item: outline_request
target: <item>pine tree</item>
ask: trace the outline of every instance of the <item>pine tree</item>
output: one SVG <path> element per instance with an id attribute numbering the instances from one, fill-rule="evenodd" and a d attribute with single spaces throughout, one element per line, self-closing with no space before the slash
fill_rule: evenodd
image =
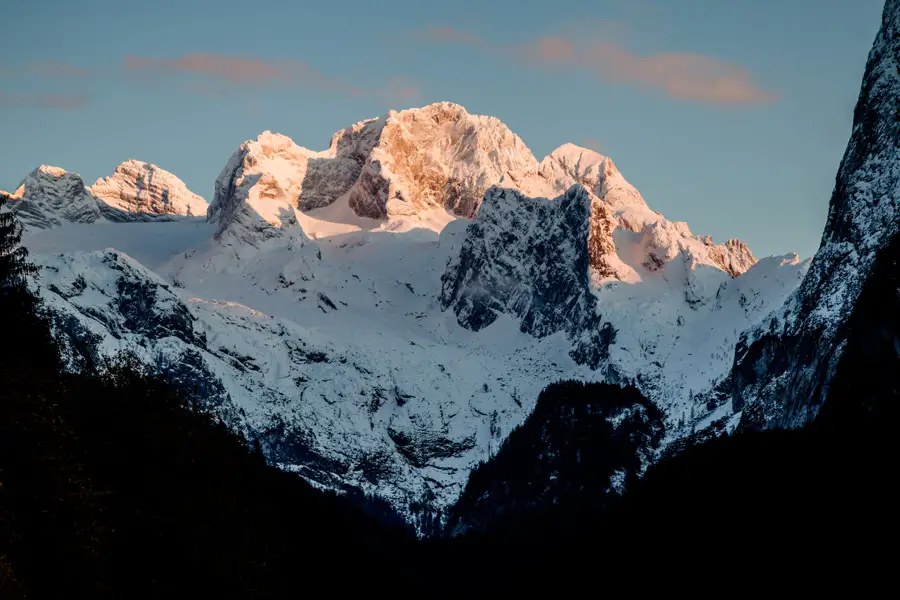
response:
<path id="1" fill-rule="evenodd" d="M 22 229 L 15 216 L 6 206 L 11 197 L 5 194 L 0 194 L 0 293 L 9 294 L 11 289 L 15 292 L 21 292 L 26 283 L 26 279 L 29 274 L 33 274 L 37 269 L 27 261 L 27 250 L 21 246 Z"/>
<path id="2" fill-rule="evenodd" d="M 42 310 L 39 299 L 28 289 L 27 276 L 37 274 L 37 268 L 28 261 L 28 252 L 22 245 L 22 228 L 15 215 L 7 205 L 11 197 L 0 192 L 0 312 L 3 316 L 2 335 L 4 343 L 0 345 L 0 360 L 26 361 L 40 361 L 52 369 L 59 360 L 59 354 L 49 326 L 49 320 Z"/>

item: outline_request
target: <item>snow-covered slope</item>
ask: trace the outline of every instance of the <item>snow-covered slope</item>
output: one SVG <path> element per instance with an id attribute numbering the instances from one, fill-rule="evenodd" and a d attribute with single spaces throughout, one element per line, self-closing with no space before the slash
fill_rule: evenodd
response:
<path id="1" fill-rule="evenodd" d="M 568 144 L 538 163 L 521 141 L 496 119 L 470 115 L 458 105 L 443 103 L 362 122 L 336 133 L 326 152 L 307 151 L 283 136 L 267 132 L 237 148 L 218 178 L 206 226 L 191 220 L 70 225 L 55 232 L 29 231 L 25 240 L 45 268 L 37 286 L 69 340 L 73 368 L 127 348 L 218 407 L 231 425 L 260 440 L 270 460 L 328 488 L 356 487 L 383 497 L 411 519 L 448 508 L 458 496 L 473 465 L 491 456 L 510 430 L 527 417 L 541 389 L 560 378 L 633 382 L 664 411 L 669 439 L 732 413 L 717 391 L 727 379 L 737 335 L 785 300 L 807 268 L 795 255 L 758 261 L 740 242 L 717 245 L 652 211 L 606 157 Z"/>
<path id="2" fill-rule="evenodd" d="M 202 400 L 219 405 L 231 425 L 260 440 L 271 460 L 331 489 L 351 485 L 386 498 L 412 519 L 418 502 L 427 511 L 444 509 L 453 502 L 472 467 L 489 456 L 510 429 L 524 419 L 544 385 L 561 376 L 592 376 L 569 360 L 564 337 L 537 343 L 509 320 L 496 324 L 489 339 L 459 328 L 452 319 L 443 319 L 429 290 L 439 285 L 440 270 L 431 267 L 440 253 L 437 239 L 397 241 L 375 237 L 363 244 L 377 256 L 370 260 L 335 246 L 330 281 L 314 281 L 303 298 L 293 288 L 270 294 L 249 288 L 232 292 L 266 311 L 235 301 L 202 299 L 167 282 L 115 250 L 41 257 L 41 294 L 71 341 L 73 366 L 129 348 L 191 390 L 192 382 L 199 382 Z M 423 257 L 404 265 L 403 254 L 412 250 Z M 392 258 L 400 268 L 387 271 L 378 263 Z"/>
<path id="3" fill-rule="evenodd" d="M 26 229 L 48 229 L 61 226 L 66 223 L 91 223 L 102 219 L 96 200 L 86 189 L 80 176 L 57 167 L 41 165 L 30 173 L 12 194 L 9 206 Z"/>
<path id="4" fill-rule="evenodd" d="M 897 108 L 900 104 L 900 0 L 888 0 L 885 5 L 882 25 L 870 53 L 854 118 L 853 132 L 838 174 L 821 245 L 801 286 L 772 316 L 743 335 L 735 356 L 734 375 L 735 409 L 743 409 L 741 424 L 747 428 L 789 427 L 802 425 L 815 417 L 827 394 L 828 384 L 843 350 L 846 333 L 843 327 L 878 254 L 900 227 L 900 152 L 898 148 L 900 129 Z"/>
<path id="5" fill-rule="evenodd" d="M 87 190 L 99 200 L 98 205 L 104 216 L 111 221 L 151 220 L 176 216 L 206 216 L 208 204 L 202 197 L 190 191 L 178 177 L 152 164 L 135 160 L 129 160 L 118 165 L 111 176 L 98 180 Z"/>
<path id="6" fill-rule="evenodd" d="M 322 254 L 305 279 L 282 279 L 288 253 L 273 250 L 247 262 L 253 269 L 212 271 L 196 267 L 201 250 L 177 251 L 153 273 L 117 251 L 49 255 L 33 244 L 43 267 L 39 289 L 73 341 L 73 356 L 109 355 L 129 347 L 189 389 L 196 383 L 207 401 L 218 405 L 231 424 L 261 441 L 270 459 L 328 488 L 354 486 L 385 498 L 413 521 L 420 511 L 446 510 L 459 494 L 471 468 L 494 453 L 508 432 L 527 416 L 541 389 L 557 379 L 603 380 L 611 376 L 638 380 L 667 411 L 674 425 L 696 405 L 696 421 L 709 417 L 706 401 L 690 403 L 726 373 L 737 332 L 784 298 L 801 266 L 767 259 L 736 280 L 723 274 L 719 298 L 691 310 L 678 286 L 616 283 L 605 289 L 587 288 L 586 258 L 569 266 L 549 243 L 559 242 L 586 255 L 587 212 L 584 191 L 576 189 L 567 212 L 564 201 L 531 200 L 540 219 L 546 210 L 576 214 L 582 221 L 542 240 L 556 261 L 547 264 L 547 277 L 527 278 L 542 271 L 526 265 L 535 258 L 525 247 L 535 238 L 521 236 L 522 289 L 537 289 L 554 277 L 574 282 L 585 323 L 592 320 L 591 304 L 599 308 L 596 332 L 610 332 L 608 354 L 596 370 L 574 361 L 572 332 L 591 334 L 564 321 L 565 313 L 534 305 L 533 336 L 514 310 L 494 315 L 493 322 L 476 332 L 460 326 L 455 312 L 441 310 L 439 295 L 448 259 L 461 251 L 470 237 L 465 221 L 452 222 L 440 235 L 421 229 L 404 232 L 362 231 L 328 237 L 315 242 Z M 165 239 L 189 239 L 177 230 L 197 227 L 191 222 L 95 225 L 98 234 L 112 235 L 118 228 L 153 227 L 159 253 L 166 247 Z M 479 219 L 490 219 L 493 201 L 489 199 Z M 56 238 L 56 251 L 77 227 Z"/>

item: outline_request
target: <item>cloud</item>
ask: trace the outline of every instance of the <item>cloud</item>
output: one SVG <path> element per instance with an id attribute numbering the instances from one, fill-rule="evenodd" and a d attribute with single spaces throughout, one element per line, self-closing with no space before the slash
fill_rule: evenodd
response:
<path id="1" fill-rule="evenodd" d="M 297 61 L 285 61 L 280 63 L 268 62 L 253 58 L 230 57 L 212 54 L 191 54 L 180 58 L 172 59 L 129 56 L 125 57 L 125 67 L 128 71 L 136 73 L 173 74 L 193 74 L 216 80 L 221 80 L 235 84 L 252 84 L 259 85 L 286 82 L 296 78 L 302 78 L 304 71 L 310 71 L 309 67 Z"/>
<path id="2" fill-rule="evenodd" d="M 620 42 L 587 39 L 583 36 L 545 36 L 519 44 L 495 44 L 481 38 L 472 33 L 445 26 L 433 26 L 413 34 L 414 39 L 468 46 L 533 67 L 549 70 L 571 70 L 589 74 L 610 85 L 632 85 L 662 93 L 673 99 L 724 106 L 759 105 L 777 101 L 778 95 L 757 85 L 751 73 L 742 66 L 706 55 L 690 53 L 661 53 L 644 56 L 634 53 Z"/>
<path id="3" fill-rule="evenodd" d="M 391 77 L 381 89 L 375 91 L 374 93 L 387 99 L 391 102 L 412 102 L 418 100 L 422 97 L 422 92 L 420 87 L 413 81 L 405 77 Z"/>
<path id="4" fill-rule="evenodd" d="M 220 98 L 227 97 L 229 93 L 228 89 L 220 85 L 217 85 L 204 82 L 185 82 L 179 86 L 181 90 L 191 93 L 205 96 L 211 98 Z"/>
<path id="5" fill-rule="evenodd" d="M 82 94 L 69 94 L 47 93 L 33 94 L 11 93 L 0 90 L 0 108 L 16 108 L 21 107 L 66 110 L 74 110 L 83 107 L 87 102 L 87 97 Z"/>
<path id="6" fill-rule="evenodd" d="M 412 38 L 424 41 L 451 43 L 474 45 L 480 45 L 481 41 L 478 36 L 470 32 L 462 30 L 449 26 L 428 26 L 424 30 L 412 32 Z"/>
<path id="7" fill-rule="evenodd" d="M 62 78 L 85 79 L 92 75 L 91 71 L 65 62 L 53 60 L 46 60 L 29 63 L 27 71 L 29 74 L 48 78 Z"/>
<path id="8" fill-rule="evenodd" d="M 722 105 L 754 105 L 770 103 L 779 99 L 776 93 L 758 87 L 749 71 L 744 67 L 705 55 L 686 53 L 663 53 L 646 56 L 641 56 L 614 44 L 598 42 L 591 46 L 585 55 L 585 67 L 593 70 L 608 82 L 628 83 L 662 91 L 671 98 Z"/>
<path id="9" fill-rule="evenodd" d="M 548 67 L 571 67 L 578 59 L 575 47 L 566 39 L 558 37 L 543 37 L 532 42 L 524 44 L 513 49 L 513 55 L 518 55 L 519 59 L 529 64 Z"/>
<path id="10" fill-rule="evenodd" d="M 185 90 L 210 96 L 227 96 L 229 86 L 236 88 L 251 86 L 255 88 L 286 86 L 298 86 L 324 91 L 344 93 L 353 96 L 369 95 L 406 98 L 417 98 L 421 95 L 418 86 L 404 78 L 390 78 L 383 87 L 371 89 L 355 85 L 347 81 L 325 75 L 304 61 L 294 59 L 268 60 L 252 57 L 237 57 L 214 54 L 196 53 L 173 59 L 135 56 L 127 56 L 124 61 L 125 71 L 133 75 L 162 78 L 169 77 L 192 78 L 180 87 Z"/>

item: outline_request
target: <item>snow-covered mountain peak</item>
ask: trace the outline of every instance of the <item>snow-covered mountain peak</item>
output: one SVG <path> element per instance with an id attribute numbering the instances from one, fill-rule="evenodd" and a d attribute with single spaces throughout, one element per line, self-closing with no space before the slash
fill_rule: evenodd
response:
<path id="1" fill-rule="evenodd" d="M 67 172 L 66 170 L 59 167 L 48 165 L 40 165 L 29 174 L 31 176 L 35 176 L 38 174 L 45 174 L 52 177 L 59 178 L 68 175 L 73 175 L 77 176 L 77 174 Z"/>
<path id="2" fill-rule="evenodd" d="M 538 163 L 521 139 L 496 118 L 469 114 L 462 106 L 443 101 L 420 108 L 389 112 L 382 117 L 361 121 L 334 134 L 327 151 L 312 151 L 297 145 L 287 136 L 265 131 L 255 140 L 245 141 L 231 157 L 216 182 L 216 193 L 209 210 L 209 218 L 218 224 L 218 239 L 228 230 L 239 231 L 238 238 L 252 245 L 278 235 L 278 231 L 308 220 L 300 215 L 312 211 L 312 220 L 339 221 L 357 228 L 385 228 L 392 231 L 409 229 L 409 221 L 421 216 L 427 228 L 433 223 L 446 223 L 455 216 L 473 216 L 485 192 L 509 171 L 536 168 Z M 449 210 L 450 216 L 439 217 L 436 213 Z M 335 204 L 333 210 L 319 211 Z M 330 232 L 336 228 L 324 226 Z"/>
<path id="3" fill-rule="evenodd" d="M 506 172 L 533 167 L 538 163 L 523 141 L 496 118 L 469 114 L 462 106 L 447 101 L 387 114 L 377 143 L 366 161 L 360 177 L 350 194 L 350 204 L 358 215 L 381 219 L 412 214 L 424 209 L 443 207 L 457 215 L 471 218 L 477 210 L 485 191 L 500 180 Z"/>
<path id="4" fill-rule="evenodd" d="M 33 170 L 11 195 L 10 209 L 16 213 L 25 228 L 46 229 L 62 226 L 66 222 L 89 223 L 102 219 L 96 200 L 85 188 L 81 176 L 58 167 L 42 165 Z"/>
<path id="5" fill-rule="evenodd" d="M 235 240 L 252 245 L 283 235 L 283 229 L 297 228 L 301 211 L 309 211 L 328 206 L 344 195 L 358 179 L 363 162 L 377 139 L 379 129 L 377 119 L 358 123 L 336 133 L 328 150 L 318 152 L 299 146 L 285 135 L 264 131 L 254 140 L 244 141 L 232 155 L 216 181 L 214 195 L 207 217 L 218 225 L 216 237 L 220 240 L 228 231 Z"/>
<path id="6" fill-rule="evenodd" d="M 526 170 L 508 172 L 499 184 L 520 189 L 526 194 L 532 196 L 554 197 L 575 183 L 583 185 L 599 200 L 605 203 L 609 209 L 620 213 L 631 211 L 637 213 L 637 217 L 644 216 L 644 220 L 654 219 L 657 214 L 649 209 L 639 192 L 627 182 L 610 158 L 594 151 L 571 143 L 566 143 L 554 150 L 538 164 Z M 630 222 L 641 219 L 633 217 L 625 222 Z"/>
<path id="7" fill-rule="evenodd" d="M 291 139 L 268 131 L 240 146 L 220 176 L 209 215 L 218 225 L 218 239 L 228 230 L 238 231 L 236 239 L 252 247 L 282 234 L 285 229 L 300 225 L 311 238 L 329 237 L 361 229 L 399 231 L 420 227 L 437 230 L 455 217 L 474 218 L 485 192 L 494 185 L 515 189 L 530 198 L 557 198 L 576 184 L 585 187 L 592 201 L 589 245 L 592 279 L 599 283 L 610 280 L 637 282 L 660 271 L 666 262 L 688 252 L 692 265 L 709 265 L 732 276 L 745 272 L 756 260 L 746 246 L 738 241 L 715 245 L 710 238 L 696 237 L 685 223 L 669 221 L 648 207 L 640 193 L 627 181 L 609 157 L 571 143 L 562 145 L 538 163 L 523 141 L 497 118 L 470 114 L 463 106 L 443 101 L 420 108 L 392 111 L 381 117 L 361 121 L 334 134 L 328 149 L 318 153 L 296 145 Z"/>
<path id="8" fill-rule="evenodd" d="M 566 143 L 555 150 L 541 161 L 539 171 L 543 177 L 551 181 L 563 177 L 571 178 L 585 186 L 595 195 L 615 208 L 631 205 L 647 207 L 642 197 L 624 178 L 609 157 L 571 143 Z M 627 193 L 614 193 L 622 191 Z"/>
<path id="9" fill-rule="evenodd" d="M 228 233 L 250 244 L 279 235 L 276 229 L 296 225 L 297 203 L 310 156 L 317 154 L 295 144 L 289 137 L 264 130 L 256 140 L 245 140 L 233 154 L 215 182 L 214 198 L 208 209 L 208 218 L 218 224 L 216 238 Z"/>
<path id="10" fill-rule="evenodd" d="M 76 173 L 69 172 L 64 169 L 59 167 L 42 164 L 31 171 L 11 195 L 13 198 L 30 198 L 50 187 L 55 187 L 70 186 L 74 183 L 79 182 L 83 183 L 81 176 Z"/>
<path id="11" fill-rule="evenodd" d="M 554 198 L 577 183 L 588 190 L 592 203 L 589 245 L 592 277 L 597 284 L 612 280 L 635 282 L 666 272 L 665 264 L 679 256 L 689 258 L 689 272 L 698 266 L 711 266 L 733 277 L 745 272 L 757 261 L 746 245 L 738 240 L 731 240 L 723 244 L 714 244 L 710 236 L 696 237 L 685 222 L 668 220 L 649 207 L 641 195 L 624 177 L 610 158 L 591 150 L 569 143 L 559 147 L 535 166 L 521 171 L 507 173 L 499 184 L 520 190 L 527 196 Z"/>
<path id="12" fill-rule="evenodd" d="M 101 201 L 99 207 L 104 216 L 113 221 L 126 221 L 174 216 L 206 216 L 208 203 L 200 196 L 190 191 L 184 183 L 173 174 L 152 164 L 132 159 L 119 164 L 111 176 L 99 179 L 88 190 Z"/>

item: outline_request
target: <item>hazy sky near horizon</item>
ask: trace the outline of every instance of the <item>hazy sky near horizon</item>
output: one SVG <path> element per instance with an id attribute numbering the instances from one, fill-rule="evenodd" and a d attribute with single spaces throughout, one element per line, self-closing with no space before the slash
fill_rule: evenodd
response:
<path id="1" fill-rule="evenodd" d="M 848 139 L 866 58 L 880 23 L 883 0 L 574 0 L 560 3 L 519 0 L 422 2 L 418 0 L 320 2 L 159 0 L 148 4 L 110 0 L 34 0 L 0 5 L 4 49 L 0 56 L 0 189 L 12 190 L 38 164 L 50 164 L 80 173 L 88 185 L 130 157 L 151 162 L 178 175 L 194 191 L 211 200 L 214 180 L 237 145 L 267 129 L 289 135 L 296 143 L 314 149 L 326 149 L 332 133 L 366 117 L 441 100 L 457 101 L 473 113 L 495 115 L 521 136 L 539 159 L 566 141 L 589 146 L 609 155 L 651 206 L 670 219 L 687 221 L 695 233 L 746 240 L 758 256 L 796 251 L 810 257 L 818 245 L 837 168 Z"/>

